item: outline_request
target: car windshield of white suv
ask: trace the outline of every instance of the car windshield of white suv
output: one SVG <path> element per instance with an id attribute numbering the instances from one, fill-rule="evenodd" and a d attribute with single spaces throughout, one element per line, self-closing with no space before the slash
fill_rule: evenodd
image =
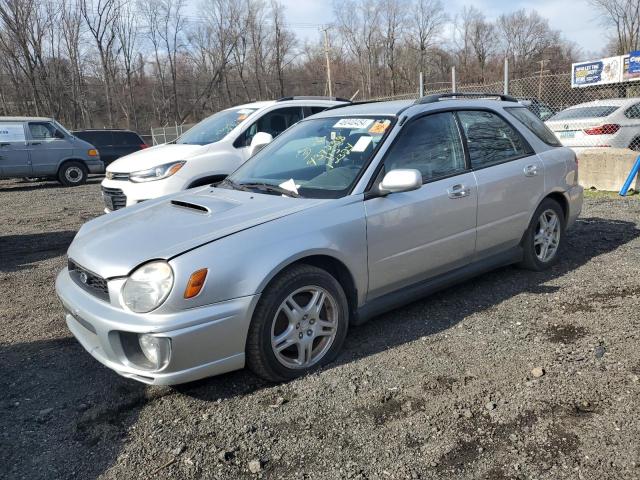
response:
<path id="1" fill-rule="evenodd" d="M 558 113 L 549 119 L 549 121 L 562 120 L 568 120 L 592 118 L 598 118 L 607 117 L 619 108 L 618 106 L 609 106 L 600 105 L 596 106 L 587 106 L 567 109 Z"/>
<path id="2" fill-rule="evenodd" d="M 178 138 L 175 142 L 176 144 L 197 145 L 205 145 L 217 142 L 223 138 L 250 115 L 258 109 L 251 108 L 237 108 L 221 111 L 211 116 L 197 124 Z"/>
<path id="3" fill-rule="evenodd" d="M 338 198 L 346 195 L 368 164 L 377 148 L 391 129 L 393 118 L 377 116 L 365 117 L 339 117 L 312 119 L 297 124 L 286 131 L 253 157 L 219 186 L 224 187 L 261 193 L 310 198 Z"/>

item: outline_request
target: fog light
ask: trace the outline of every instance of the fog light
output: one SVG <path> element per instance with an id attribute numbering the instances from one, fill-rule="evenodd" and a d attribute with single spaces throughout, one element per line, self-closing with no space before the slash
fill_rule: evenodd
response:
<path id="1" fill-rule="evenodd" d="M 151 364 L 155 370 L 160 369 L 167 365 L 170 357 L 170 339 L 165 337 L 158 337 L 148 334 L 140 334 L 138 340 L 142 353 Z"/>

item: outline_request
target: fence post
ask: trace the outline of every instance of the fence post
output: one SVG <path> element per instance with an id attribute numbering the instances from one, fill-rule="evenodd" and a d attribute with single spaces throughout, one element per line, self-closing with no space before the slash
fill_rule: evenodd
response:
<path id="1" fill-rule="evenodd" d="M 456 67 L 454 66 L 452 66 L 451 73 L 451 79 L 452 89 L 452 93 L 455 93 L 456 91 Z"/>
<path id="2" fill-rule="evenodd" d="M 421 99 L 424 95 L 424 81 L 423 72 L 420 72 L 419 75 L 419 96 Z"/>
<path id="3" fill-rule="evenodd" d="M 503 93 L 506 95 L 510 94 L 509 93 L 509 64 L 508 59 L 505 55 L 504 64 L 504 89 Z"/>

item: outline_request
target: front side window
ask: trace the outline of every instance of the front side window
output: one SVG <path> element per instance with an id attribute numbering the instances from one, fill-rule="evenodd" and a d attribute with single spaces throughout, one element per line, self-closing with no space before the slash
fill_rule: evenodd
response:
<path id="1" fill-rule="evenodd" d="M 561 144 L 555 136 L 541 120 L 541 119 L 526 108 L 520 107 L 508 107 L 504 109 L 522 123 L 541 140 L 551 146 L 562 146 Z"/>
<path id="2" fill-rule="evenodd" d="M 178 138 L 175 142 L 176 144 L 199 145 L 206 145 L 220 141 L 237 126 L 256 110 L 255 108 L 236 108 L 219 112 L 211 116 L 197 124 Z"/>
<path id="3" fill-rule="evenodd" d="M 306 120 L 288 130 L 255 155 L 220 185 L 224 188 L 230 188 L 282 195 L 300 196 L 310 198 L 338 198 L 347 194 L 361 173 L 367 166 L 377 147 L 384 139 L 391 128 L 393 122 L 392 118 L 380 116 L 365 117 L 337 117 Z"/>
<path id="4" fill-rule="evenodd" d="M 464 152 L 459 132 L 453 114 L 448 112 L 425 116 L 409 123 L 403 130 L 385 158 L 384 164 L 386 173 L 394 169 L 416 169 L 420 171 L 424 181 L 457 173 L 465 170 L 465 163 Z"/>
<path id="5" fill-rule="evenodd" d="M 302 108 L 298 107 L 290 107 L 274 110 L 267 113 L 250 126 L 241 136 L 236 142 L 236 147 L 243 147 L 250 146 L 252 139 L 257 133 L 262 132 L 271 134 L 273 138 L 277 137 L 287 129 L 302 119 Z"/>
<path id="6" fill-rule="evenodd" d="M 504 120 L 494 113 L 483 111 L 461 111 L 457 113 L 466 138 L 472 168 L 480 168 L 528 155 L 532 153 L 518 132 Z"/>
<path id="7" fill-rule="evenodd" d="M 57 131 L 57 130 L 51 123 L 47 122 L 29 122 L 29 128 L 31 137 L 35 140 L 45 140 L 63 137 L 62 133 Z"/>

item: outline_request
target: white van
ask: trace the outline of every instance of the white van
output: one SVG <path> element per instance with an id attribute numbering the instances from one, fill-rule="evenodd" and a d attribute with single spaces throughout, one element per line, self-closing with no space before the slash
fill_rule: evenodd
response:
<path id="1" fill-rule="evenodd" d="M 286 97 L 276 101 L 257 102 L 230 108 L 219 112 L 198 123 L 175 141 L 145 149 L 123 157 L 108 165 L 105 178 L 102 183 L 102 192 L 107 212 L 133 205 L 143 201 L 195 187 L 218 182 L 236 169 L 258 150 L 289 127 L 304 118 L 334 106 L 345 104 L 346 100 L 329 97 Z"/>

